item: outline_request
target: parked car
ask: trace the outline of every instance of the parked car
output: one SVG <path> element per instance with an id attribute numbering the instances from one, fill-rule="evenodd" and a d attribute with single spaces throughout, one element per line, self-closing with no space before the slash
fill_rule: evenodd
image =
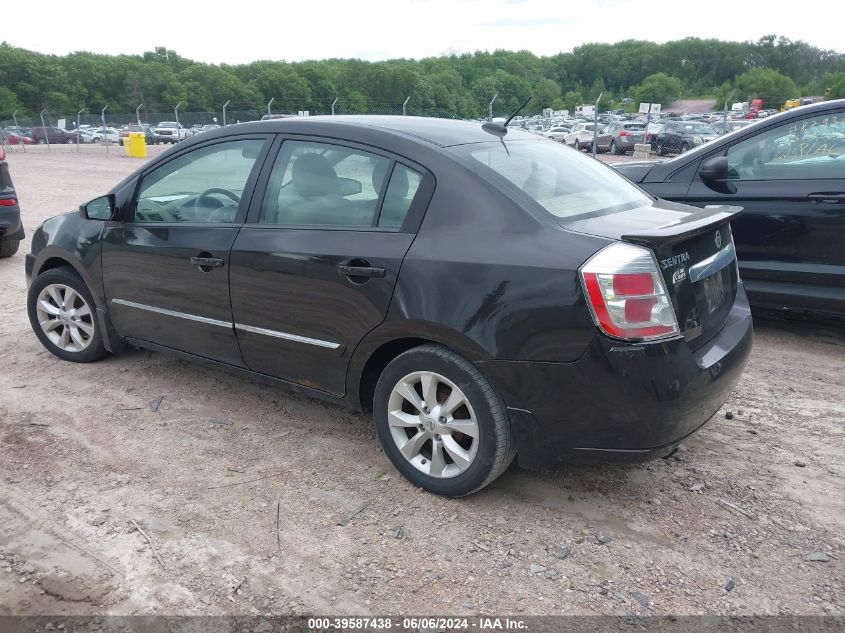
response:
<path id="1" fill-rule="evenodd" d="M 646 126 L 644 123 L 628 122 L 614 122 L 605 127 L 597 137 L 596 141 L 597 147 L 597 151 L 608 151 L 616 155 L 634 151 L 634 144 L 644 143 Z"/>
<path id="2" fill-rule="evenodd" d="M 670 153 L 681 153 L 689 150 L 694 147 L 715 139 L 718 135 L 711 125 L 705 122 L 687 121 L 670 121 L 665 124 L 663 130 L 657 134 L 654 143 L 656 153 L 661 156 Z"/>
<path id="3" fill-rule="evenodd" d="M 155 138 L 162 143 L 169 143 L 173 144 L 188 138 L 192 133 L 180 123 L 174 122 L 160 122 L 154 131 Z"/>
<path id="4" fill-rule="evenodd" d="M 130 133 L 135 133 L 142 132 L 145 136 L 145 144 L 150 145 L 156 143 L 156 138 L 150 126 L 148 125 L 131 124 L 120 130 L 120 137 L 119 144 L 122 146 Z"/>
<path id="5" fill-rule="evenodd" d="M 5 150 L 0 145 L 0 258 L 10 257 L 16 253 L 20 242 L 25 236 L 20 213 L 18 198 L 11 178 L 8 164 L 6 158 Z"/>
<path id="6" fill-rule="evenodd" d="M 100 142 L 119 143 L 120 139 L 120 135 L 119 130 L 109 127 L 104 128 L 98 128 L 92 132 L 92 142 L 98 143 Z"/>
<path id="7" fill-rule="evenodd" d="M 570 127 L 559 125 L 560 126 L 555 126 L 549 129 L 545 134 L 547 137 L 556 141 L 563 142 L 566 135 L 571 131 Z"/>
<path id="8" fill-rule="evenodd" d="M 63 144 L 75 142 L 75 134 L 63 129 L 55 127 L 43 127 L 32 127 L 28 135 L 38 144 L 44 144 L 48 143 L 55 144 Z"/>
<path id="9" fill-rule="evenodd" d="M 10 131 L 8 130 L 0 130 L 0 141 L 7 145 L 30 145 L 36 142 L 30 137 L 14 131 Z"/>
<path id="10" fill-rule="evenodd" d="M 591 148 L 594 140 L 594 130 L 598 127 L 599 131 L 604 127 L 600 124 L 592 122 L 582 122 L 575 125 L 568 134 L 564 135 L 564 143 L 573 147 L 578 150 Z"/>
<path id="11" fill-rule="evenodd" d="M 735 204 L 744 207 L 744 213 L 732 223 L 741 273 L 753 306 L 845 316 L 845 144 L 830 132 L 845 121 L 845 99 L 794 108 L 760 120 L 674 159 L 658 163 L 613 165 L 621 172 L 652 194 L 670 200 L 702 206 L 714 204 Z"/>
<path id="12" fill-rule="evenodd" d="M 726 120 L 720 120 L 711 124 L 711 126 L 718 135 L 721 135 L 747 126 L 754 122 L 754 121 L 742 119 L 742 120 Z"/>
<path id="13" fill-rule="evenodd" d="M 407 479 L 433 493 L 455 496 L 473 493 L 495 479 L 517 455 L 521 465 L 538 467 L 575 454 L 640 460 L 665 454 L 717 412 L 738 380 L 753 343 L 750 313 L 732 253 L 731 222 L 738 210 L 727 206 L 704 211 L 655 200 L 600 163 L 542 137 L 496 124 L 416 118 L 350 116 L 296 118 L 241 124 L 198 135 L 153 160 L 99 198 L 45 222 L 34 234 L 26 265 L 29 316 L 36 336 L 58 358 L 81 362 L 97 360 L 127 344 L 170 353 L 360 409 L 372 410 L 378 436 L 388 458 Z"/>

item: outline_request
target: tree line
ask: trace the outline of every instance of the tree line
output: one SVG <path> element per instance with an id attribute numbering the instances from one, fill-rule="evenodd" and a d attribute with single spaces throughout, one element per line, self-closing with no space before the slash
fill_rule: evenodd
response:
<path id="1" fill-rule="evenodd" d="M 678 97 L 711 97 L 723 101 L 733 92 L 733 100 L 764 98 L 767 107 L 778 107 L 787 99 L 804 95 L 845 96 L 845 55 L 774 35 L 749 42 L 688 38 L 661 44 L 640 40 L 585 44 L 569 52 L 541 57 L 526 51 L 500 51 L 372 62 L 355 59 L 332 59 L 298 62 L 260 61 L 239 65 L 197 63 L 163 47 L 138 55 L 102 55 L 82 51 L 56 57 L 0 43 L 0 119 L 8 119 L 16 109 L 19 115 L 35 115 L 46 107 L 53 114 L 73 114 L 79 110 L 98 112 L 107 103 L 111 112 L 133 112 L 139 103 L 152 112 L 170 111 L 180 101 L 182 111 L 217 112 L 229 100 L 231 110 L 262 110 L 271 97 L 277 112 L 304 110 L 323 114 L 337 97 L 337 113 L 395 112 L 410 95 L 409 112 L 464 118 L 485 116 L 489 100 L 496 94 L 495 113 L 510 112 L 526 96 L 533 95 L 528 111 L 537 112 L 546 107 L 573 110 L 576 105 L 592 102 L 602 93 L 602 109 L 619 105 L 624 98 L 665 104 Z"/>

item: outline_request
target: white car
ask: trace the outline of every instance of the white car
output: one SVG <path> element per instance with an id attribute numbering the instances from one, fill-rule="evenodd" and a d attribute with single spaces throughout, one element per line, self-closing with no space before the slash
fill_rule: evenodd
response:
<path id="1" fill-rule="evenodd" d="M 119 131 L 117 129 L 108 127 L 106 128 L 100 128 L 95 130 L 91 133 L 92 137 L 92 142 L 97 143 L 97 142 L 106 141 L 112 143 L 118 143 L 120 139 Z"/>
<path id="2" fill-rule="evenodd" d="M 575 125 L 569 133 L 564 136 L 564 143 L 574 147 L 579 150 L 592 147 L 594 136 L 594 132 L 598 126 L 599 131 L 603 126 L 599 124 L 587 122 L 583 122 Z"/>
<path id="3" fill-rule="evenodd" d="M 79 136 L 79 143 L 91 143 L 95 142 L 94 139 L 94 132 L 93 128 L 80 126 L 77 130 L 71 130 L 70 133 L 74 134 Z"/>
<path id="4" fill-rule="evenodd" d="M 559 142 L 563 142 L 566 135 L 571 131 L 571 127 L 561 126 L 554 126 L 544 134 L 549 138 Z"/>

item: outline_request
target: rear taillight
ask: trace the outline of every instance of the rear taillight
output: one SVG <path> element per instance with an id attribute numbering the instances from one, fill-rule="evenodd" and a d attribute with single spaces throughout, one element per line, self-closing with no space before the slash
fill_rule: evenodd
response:
<path id="1" fill-rule="evenodd" d="M 1 147 L 0 148 L 0 160 L 5 160 L 6 156 L 5 150 Z"/>
<path id="2" fill-rule="evenodd" d="M 663 279 L 653 253 L 645 248 L 625 243 L 616 243 L 598 252 L 581 267 L 580 273 L 588 304 L 595 323 L 603 332 L 613 337 L 628 340 L 652 340 L 672 337 L 679 333 L 677 319 Z"/>
<path id="3" fill-rule="evenodd" d="M 9 199 L 0 199 L 0 206 L 13 206 L 17 205 L 17 200 L 13 198 Z"/>
<path id="4" fill-rule="evenodd" d="M 629 132 L 625 130 L 621 130 L 618 134 L 620 137 L 629 136 L 630 133 Z"/>

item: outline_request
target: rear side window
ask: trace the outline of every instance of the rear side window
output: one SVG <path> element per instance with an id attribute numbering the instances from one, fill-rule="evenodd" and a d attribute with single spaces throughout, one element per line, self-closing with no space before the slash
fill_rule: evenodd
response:
<path id="1" fill-rule="evenodd" d="M 401 227 L 414 199 L 422 181 L 422 177 L 418 172 L 397 163 L 394 168 L 385 195 L 378 223 L 379 227 L 397 228 Z"/>
<path id="2" fill-rule="evenodd" d="M 560 219 L 579 219 L 588 215 L 599 215 L 638 207 L 649 203 L 650 199 L 639 189 L 618 173 L 591 158 L 558 143 L 543 141 L 526 141 L 504 142 L 482 143 L 456 147 L 455 151 L 469 158 L 473 167 L 487 180 L 510 191 L 518 190 L 537 203 L 553 216 Z"/>
<path id="3" fill-rule="evenodd" d="M 332 144 L 308 141 L 285 141 L 282 146 L 271 173 L 258 223 L 287 226 L 357 228 L 373 227 L 400 228 L 422 182 L 421 174 L 383 156 L 355 148 Z"/>

